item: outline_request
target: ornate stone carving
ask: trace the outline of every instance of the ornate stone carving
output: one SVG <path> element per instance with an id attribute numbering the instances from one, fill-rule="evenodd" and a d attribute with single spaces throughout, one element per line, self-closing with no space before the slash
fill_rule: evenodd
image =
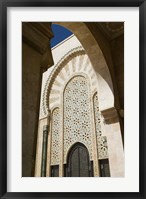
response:
<path id="1" fill-rule="evenodd" d="M 110 22 L 106 22 L 106 26 L 107 30 L 113 33 L 122 31 L 124 28 L 124 23 L 118 22 L 114 23 L 116 22 L 112 23 Z"/>
<path id="2" fill-rule="evenodd" d="M 90 156 L 90 159 L 92 159 L 92 141 L 91 137 L 92 133 L 91 126 L 91 120 L 90 105 L 88 87 L 88 83 L 85 77 L 81 76 L 74 76 L 67 85 L 64 92 L 64 162 L 66 161 L 66 157 L 69 150 L 72 145 L 77 142 L 81 142 L 82 143 L 88 148 Z"/>
<path id="3" fill-rule="evenodd" d="M 58 165 L 59 163 L 60 153 L 59 155 L 60 147 L 60 132 L 59 134 L 60 130 L 60 112 L 59 108 L 55 108 L 57 109 L 54 109 L 52 116 L 52 133 L 51 148 L 51 165 Z"/>
<path id="4" fill-rule="evenodd" d="M 97 94 L 98 93 L 94 94 L 93 101 L 94 106 L 95 120 L 95 125 L 97 140 L 98 156 L 99 159 L 103 159 L 108 158 L 108 152 L 107 141 L 106 136 L 102 136 L 101 127 L 101 114 L 99 110 L 98 98 Z"/>
<path id="5" fill-rule="evenodd" d="M 85 54 L 85 50 L 80 46 L 76 48 L 71 50 L 66 54 L 62 57 L 62 58 L 54 67 L 52 71 L 50 76 L 48 78 L 46 82 L 42 96 L 42 106 L 41 104 L 42 109 L 41 114 L 45 116 L 47 115 L 48 109 L 48 100 L 51 89 L 52 86 L 56 77 L 63 67 L 71 60 L 75 57 L 80 55 L 84 55 Z"/>

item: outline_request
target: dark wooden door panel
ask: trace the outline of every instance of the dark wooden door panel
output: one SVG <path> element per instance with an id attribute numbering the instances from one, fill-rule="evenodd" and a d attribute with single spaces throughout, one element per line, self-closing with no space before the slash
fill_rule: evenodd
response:
<path id="1" fill-rule="evenodd" d="M 91 171 L 93 168 L 89 159 L 89 154 L 87 149 L 83 144 L 79 143 L 78 143 L 72 147 L 68 156 L 67 165 L 65 167 L 65 176 L 68 177 L 91 177 L 93 172 L 94 171 Z"/>
<path id="2" fill-rule="evenodd" d="M 71 158 L 70 159 L 70 166 L 71 170 L 70 168 L 71 174 L 71 176 L 73 177 L 77 177 L 81 174 L 78 173 L 80 173 L 79 168 L 80 167 L 79 164 L 79 150 L 77 147 L 72 154 Z"/>
<path id="3" fill-rule="evenodd" d="M 79 148 L 79 153 L 80 161 L 79 159 L 80 169 L 79 167 L 80 173 L 80 177 L 89 177 L 89 160 L 87 152 L 88 152 L 88 151 L 82 148 Z"/>

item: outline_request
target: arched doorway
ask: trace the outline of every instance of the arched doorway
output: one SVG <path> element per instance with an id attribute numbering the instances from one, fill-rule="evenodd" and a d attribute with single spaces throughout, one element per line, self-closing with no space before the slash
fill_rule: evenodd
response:
<path id="1" fill-rule="evenodd" d="M 119 150 L 115 152 L 115 146 L 119 147 L 121 139 L 117 112 L 114 107 L 114 96 L 111 78 L 103 56 L 101 51 L 96 43 L 88 38 L 90 42 L 82 42 L 90 45 L 83 47 L 74 34 L 73 34 L 58 45 L 52 49 L 54 64 L 44 75 L 44 80 L 41 102 L 39 131 L 38 148 L 39 152 L 38 159 L 43 159 L 43 155 L 40 153 L 44 143 L 39 141 L 42 139 L 42 133 L 43 127 L 46 123 L 49 127 L 48 136 L 48 146 L 46 155 L 47 161 L 46 176 L 58 177 L 92 176 L 92 169 L 94 172 L 94 176 L 97 177 L 101 176 L 102 177 L 107 176 L 106 172 L 108 163 L 106 159 L 109 159 L 111 177 L 119 175 L 119 166 L 122 161 L 122 148 L 120 148 L 121 155 L 119 155 Z M 83 148 L 78 147 L 72 148 L 76 142 L 84 144 Z M 87 172 L 83 175 L 84 168 L 80 167 L 84 159 Z M 41 165 L 38 160 L 37 167 L 41 169 Z M 54 112 L 57 108 L 58 112 L 55 117 Z M 82 159 L 83 155 L 79 154 L 85 154 L 86 158 Z M 114 132 L 115 126 L 116 124 L 116 135 Z M 114 135 L 116 139 L 112 139 Z M 108 147 L 110 152 L 108 155 Z M 95 43 L 94 49 L 92 46 Z M 38 170 L 37 175 L 40 175 Z M 93 163 L 93 170 L 92 167 L 92 161 Z"/>
<path id="2" fill-rule="evenodd" d="M 67 158 L 67 165 L 65 167 L 65 176 L 68 177 L 92 177 L 93 175 L 93 170 L 92 163 L 89 159 L 89 154 L 87 149 L 83 144 L 79 143 L 76 144 L 71 147 L 73 148 L 71 148 Z"/>

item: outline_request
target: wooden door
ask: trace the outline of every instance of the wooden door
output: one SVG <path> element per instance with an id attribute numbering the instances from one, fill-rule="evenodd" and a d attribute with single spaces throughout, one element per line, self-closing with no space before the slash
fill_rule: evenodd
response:
<path id="1" fill-rule="evenodd" d="M 76 143 L 71 149 L 68 155 L 68 159 L 67 164 L 65 168 L 65 176 L 68 177 L 89 177 L 93 176 L 93 169 L 92 164 L 89 159 L 89 154 L 87 149 L 83 144 L 79 143 Z"/>

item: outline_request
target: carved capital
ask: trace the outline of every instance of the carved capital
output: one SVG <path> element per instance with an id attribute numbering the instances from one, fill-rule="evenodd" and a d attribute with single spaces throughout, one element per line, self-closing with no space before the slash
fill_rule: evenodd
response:
<path id="1" fill-rule="evenodd" d="M 43 132 L 49 133 L 48 132 L 49 125 L 48 127 L 48 125 L 44 125 L 43 128 Z"/>

